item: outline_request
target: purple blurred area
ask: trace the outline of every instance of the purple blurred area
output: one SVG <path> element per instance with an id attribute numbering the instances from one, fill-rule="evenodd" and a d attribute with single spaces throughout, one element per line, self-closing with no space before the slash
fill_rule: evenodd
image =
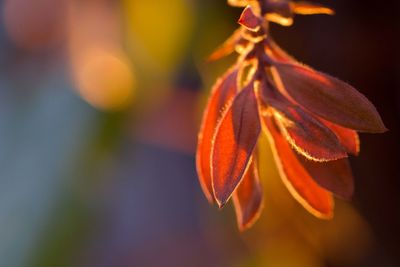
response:
<path id="1" fill-rule="evenodd" d="M 208 91 L 216 77 L 233 62 L 234 56 L 215 63 L 205 63 L 206 56 L 235 29 L 240 10 L 228 7 L 224 0 L 195 1 L 191 0 L 118 1 L 100 0 L 2 0 L 0 8 L 0 266 L 15 267 L 46 267 L 213 266 L 388 267 L 400 265 L 400 223 L 398 190 L 400 186 L 399 166 L 400 136 L 400 2 L 394 0 L 382 1 L 318 1 L 336 9 L 336 16 L 318 16 L 296 17 L 294 27 L 273 26 L 272 33 L 279 44 L 302 62 L 349 82 L 374 103 L 390 131 L 381 135 L 361 134 L 361 155 L 351 159 L 356 185 L 356 192 L 351 204 L 338 201 L 336 216 L 332 222 L 321 222 L 313 218 L 294 202 L 279 181 L 272 162 L 265 162 L 266 195 L 265 209 L 260 221 L 249 231 L 241 233 L 237 230 L 233 209 L 229 205 L 221 211 L 207 203 L 197 179 L 194 160 L 197 130 Z"/>

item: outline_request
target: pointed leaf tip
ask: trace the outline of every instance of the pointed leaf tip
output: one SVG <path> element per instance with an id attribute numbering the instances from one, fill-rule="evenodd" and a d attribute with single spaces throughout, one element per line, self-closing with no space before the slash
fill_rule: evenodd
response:
<path id="1" fill-rule="evenodd" d="M 284 93 L 306 109 L 319 116 L 338 125 L 358 131 L 362 132 L 381 133 L 387 130 L 383 123 L 381 118 L 373 104 L 363 95 L 351 86 L 346 83 L 328 75 L 316 71 L 308 67 L 297 64 L 291 64 L 277 63 L 275 66 L 280 76 L 284 86 Z"/>
<path id="2" fill-rule="evenodd" d="M 215 199 L 221 208 L 229 199 L 241 180 L 245 172 L 249 165 L 250 159 L 258 139 L 261 129 L 258 113 L 257 102 L 252 82 L 238 94 L 232 103 L 227 109 L 217 128 L 212 144 L 212 158 L 211 162 L 212 176 L 212 184 Z"/>
<path id="3" fill-rule="evenodd" d="M 224 76 L 218 80 L 213 88 L 206 107 L 203 117 L 198 137 L 198 142 L 196 154 L 196 166 L 200 184 L 205 195 L 210 203 L 214 203 L 213 191 L 211 181 L 211 170 L 210 163 L 211 159 L 212 141 L 218 123 L 221 118 L 221 111 L 226 104 L 233 99 L 237 92 L 237 83 L 238 71 L 237 67 L 233 67 L 224 74 Z"/>

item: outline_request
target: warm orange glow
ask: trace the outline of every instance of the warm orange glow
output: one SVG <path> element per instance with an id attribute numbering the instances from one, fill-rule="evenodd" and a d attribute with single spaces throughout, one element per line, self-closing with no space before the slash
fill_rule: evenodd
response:
<path id="1" fill-rule="evenodd" d="M 237 92 L 238 88 L 237 79 L 238 71 L 236 67 L 230 70 L 217 82 L 212 91 L 210 100 L 205 112 L 207 115 L 204 117 L 198 137 L 198 145 L 196 157 L 196 165 L 199 176 L 200 183 L 205 194 L 210 203 L 214 202 L 212 185 L 210 161 L 212 149 L 212 139 L 214 134 L 214 130 L 217 126 L 217 124 L 221 118 L 221 112 L 226 102 L 229 102 Z"/>
<path id="2" fill-rule="evenodd" d="M 86 2 L 72 1 L 69 3 L 68 16 L 69 49 L 71 62 L 71 71 L 77 90 L 84 100 L 95 107 L 104 110 L 114 110 L 126 107 L 130 104 L 133 98 L 135 81 L 134 75 L 130 61 L 120 46 L 120 35 L 119 24 L 116 13 L 117 11 L 105 1 L 95 2 Z"/>
<path id="3" fill-rule="evenodd" d="M 319 14 L 334 15 L 334 10 L 330 8 L 325 6 L 312 3 L 304 2 L 299 2 L 297 3 L 292 3 L 292 8 L 295 13 L 302 15 L 310 15 Z"/>
<path id="4" fill-rule="evenodd" d="M 82 97 L 92 105 L 97 108 L 101 109 L 110 110 L 119 109 L 127 106 L 131 101 L 133 96 L 134 80 L 133 74 L 126 58 L 122 55 L 117 55 L 107 51 L 95 50 L 89 52 L 77 61 L 74 70 L 74 74 L 77 88 Z"/>
<path id="5" fill-rule="evenodd" d="M 213 140 L 213 146 L 211 158 L 211 164 L 212 184 L 216 201 L 220 207 L 224 206 L 231 196 L 239 184 L 246 170 L 249 166 L 251 157 L 261 131 L 261 125 L 259 119 L 256 95 L 252 84 L 244 88 L 235 98 L 224 113 L 217 127 Z"/>

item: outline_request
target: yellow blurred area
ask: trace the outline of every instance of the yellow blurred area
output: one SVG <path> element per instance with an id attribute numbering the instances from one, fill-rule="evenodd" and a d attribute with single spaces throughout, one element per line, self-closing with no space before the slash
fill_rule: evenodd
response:
<path id="1" fill-rule="evenodd" d="M 147 1 L 133 0 L 122 0 L 123 9 L 126 15 L 128 28 L 126 33 L 131 47 L 134 48 L 132 52 L 134 54 L 135 62 L 140 62 L 140 66 L 152 72 L 157 76 L 161 74 L 167 75 L 171 73 L 185 56 L 184 53 L 189 41 L 189 38 L 194 25 L 194 11 L 190 5 L 190 1 L 182 0 L 176 0 L 172 1 L 168 0 Z"/>

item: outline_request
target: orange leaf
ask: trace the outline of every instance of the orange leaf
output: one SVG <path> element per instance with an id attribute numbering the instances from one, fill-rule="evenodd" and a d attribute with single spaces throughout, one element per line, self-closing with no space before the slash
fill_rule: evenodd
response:
<path id="1" fill-rule="evenodd" d="M 217 124 L 221 117 L 222 110 L 227 102 L 231 101 L 238 91 L 237 88 L 238 70 L 235 66 L 227 72 L 223 77 L 218 80 L 214 86 L 204 113 L 202 122 L 198 137 L 198 143 L 196 155 L 196 165 L 200 183 L 203 191 L 210 203 L 214 202 L 213 197 L 211 181 L 211 169 L 210 165 L 211 155 L 211 141 L 217 127 Z"/>
<path id="2" fill-rule="evenodd" d="M 215 61 L 233 53 L 235 50 L 236 45 L 240 42 L 241 39 L 242 29 L 240 28 L 234 32 L 227 40 L 210 55 L 207 60 L 209 62 Z"/>
<path id="3" fill-rule="evenodd" d="M 325 120 L 321 119 L 320 120 L 335 133 L 338 138 L 340 142 L 345 148 L 347 152 L 352 154 L 354 155 L 358 155 L 360 150 L 360 142 L 359 137 L 357 132 L 353 130 L 345 128 Z"/>
<path id="4" fill-rule="evenodd" d="M 298 157 L 298 159 L 309 174 L 319 185 L 340 197 L 347 200 L 351 198 L 354 192 L 354 181 L 352 173 L 348 159 L 342 159 L 334 161 L 324 162 L 316 162 L 308 160 L 302 157 Z"/>
<path id="5" fill-rule="evenodd" d="M 268 129 L 267 134 L 269 138 L 277 165 L 282 179 L 292 196 L 312 214 L 319 218 L 328 219 L 332 218 L 334 205 L 332 194 L 318 185 L 299 161 L 294 151 L 293 151 L 283 135 L 279 131 L 272 118 L 270 117 L 264 117 L 264 122 Z"/>
<path id="6" fill-rule="evenodd" d="M 255 222 L 258 218 L 262 210 L 263 192 L 258 173 L 257 156 L 253 155 L 251 163 L 242 180 L 232 197 L 236 213 L 237 221 L 240 230 L 243 231 L 251 227 Z"/>
<path id="7" fill-rule="evenodd" d="M 324 14 L 329 15 L 333 15 L 336 13 L 330 8 L 320 4 L 303 1 L 298 1 L 300 2 L 292 2 L 291 4 L 293 12 L 297 14 L 304 15 Z"/>
<path id="8" fill-rule="evenodd" d="M 368 99 L 351 86 L 335 78 L 311 69 L 311 68 L 295 64 L 283 64 L 279 63 L 274 65 L 278 71 L 284 86 L 285 94 L 301 105 L 305 108 L 323 118 L 341 126 L 363 132 L 367 132 L 378 133 L 387 131 L 378 113 L 373 105 Z"/>
<path id="9" fill-rule="evenodd" d="M 251 156 L 258 139 L 261 129 L 256 97 L 252 82 L 237 95 L 232 103 L 226 111 L 220 122 L 213 140 L 213 146 L 211 166 L 212 166 L 212 182 L 215 199 L 221 208 L 229 199 L 241 180 L 249 164 Z"/>

